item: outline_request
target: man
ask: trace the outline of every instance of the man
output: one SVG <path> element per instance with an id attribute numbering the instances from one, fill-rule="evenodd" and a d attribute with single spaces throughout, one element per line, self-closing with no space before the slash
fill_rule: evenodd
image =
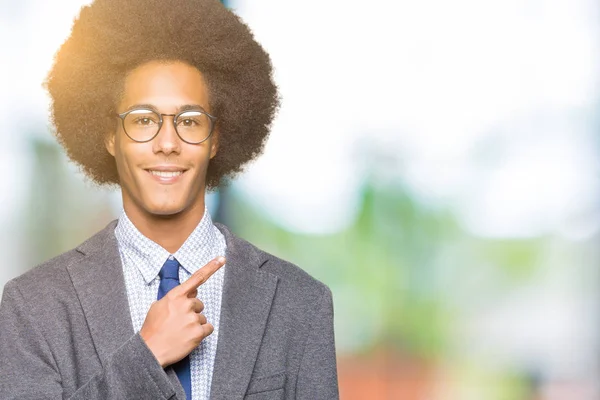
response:
<path id="1" fill-rule="evenodd" d="M 37 267 L 6 284 L 0 306 L 0 399 L 334 399 L 338 397 L 334 343 L 332 301 L 329 289 L 293 265 L 264 252 L 232 234 L 226 226 L 212 223 L 205 205 L 205 193 L 261 153 L 278 101 L 269 58 L 244 24 L 216 0 L 181 0 L 175 3 L 156 0 L 99 0 L 82 9 L 70 36 L 59 51 L 46 83 L 52 102 L 52 116 L 58 139 L 68 154 L 98 184 L 119 184 L 125 208 L 119 218 L 80 246 Z"/>

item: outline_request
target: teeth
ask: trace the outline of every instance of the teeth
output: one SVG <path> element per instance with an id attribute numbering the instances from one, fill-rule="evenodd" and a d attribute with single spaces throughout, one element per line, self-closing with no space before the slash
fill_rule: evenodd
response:
<path id="1" fill-rule="evenodd" d="M 156 176 L 170 178 L 168 177 L 173 177 L 178 176 L 182 174 L 182 171 L 160 171 L 150 170 L 150 173 Z"/>

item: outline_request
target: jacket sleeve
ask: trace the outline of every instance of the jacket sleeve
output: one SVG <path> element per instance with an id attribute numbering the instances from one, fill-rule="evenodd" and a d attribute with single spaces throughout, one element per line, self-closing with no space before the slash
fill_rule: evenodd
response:
<path id="1" fill-rule="evenodd" d="M 50 347 L 38 328 L 16 283 L 12 281 L 5 286 L 0 307 L 0 398 L 4 400 L 55 399 L 89 400 L 104 399 L 176 399 L 175 391 L 165 372 L 155 359 L 139 334 L 134 335 L 112 354 L 103 369 L 75 391 L 70 397 L 65 397 L 61 383 L 61 375 Z"/>
<path id="2" fill-rule="evenodd" d="M 339 399 L 333 320 L 333 307 L 331 291 L 326 287 L 320 301 L 313 320 L 303 354 L 296 386 L 296 400 L 325 400 Z"/>

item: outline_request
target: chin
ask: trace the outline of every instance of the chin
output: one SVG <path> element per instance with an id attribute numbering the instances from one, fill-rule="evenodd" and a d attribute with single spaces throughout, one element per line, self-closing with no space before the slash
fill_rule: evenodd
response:
<path id="1" fill-rule="evenodd" d="M 182 212 L 186 208 L 182 205 L 180 206 L 171 204 L 165 205 L 152 204 L 145 207 L 144 208 L 147 213 L 153 216 L 159 216 L 164 217 L 176 215 Z"/>

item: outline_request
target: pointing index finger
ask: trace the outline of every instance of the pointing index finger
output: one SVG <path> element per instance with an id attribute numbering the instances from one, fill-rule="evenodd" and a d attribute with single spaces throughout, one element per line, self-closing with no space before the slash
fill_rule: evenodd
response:
<path id="1" fill-rule="evenodd" d="M 212 260 L 193 274 L 192 274 L 190 278 L 177 287 L 171 291 L 179 290 L 177 294 L 181 293 L 186 295 L 195 290 L 201 285 L 205 282 L 218 270 L 225 264 L 225 257 L 219 256 Z"/>

